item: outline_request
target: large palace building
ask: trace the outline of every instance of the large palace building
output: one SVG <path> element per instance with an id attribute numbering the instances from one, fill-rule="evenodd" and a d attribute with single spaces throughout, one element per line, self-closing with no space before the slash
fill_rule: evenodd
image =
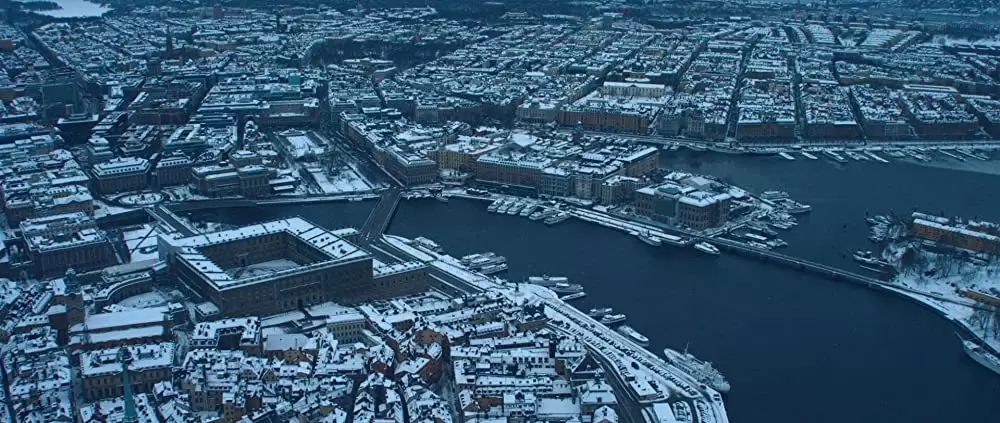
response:
<path id="1" fill-rule="evenodd" d="M 372 255 L 347 239 L 358 232 L 352 229 L 330 231 L 297 217 L 183 238 L 173 238 L 169 235 L 160 235 L 158 242 L 161 258 L 169 262 L 177 279 L 216 305 L 223 316 L 268 315 L 298 309 L 308 305 L 331 301 L 349 303 L 426 290 L 428 286 L 426 266 L 421 263 L 404 263 L 407 271 L 399 272 L 400 265 L 386 266 L 373 259 Z"/>

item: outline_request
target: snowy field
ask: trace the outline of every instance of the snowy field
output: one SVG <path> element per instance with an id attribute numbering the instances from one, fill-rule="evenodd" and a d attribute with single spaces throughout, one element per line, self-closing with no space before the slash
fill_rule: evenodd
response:
<path id="1" fill-rule="evenodd" d="M 299 159 L 311 153 L 319 153 L 323 150 L 317 146 L 309 136 L 305 135 L 294 135 L 285 137 L 291 149 L 290 153 L 292 154 L 294 158 Z"/>
<path id="2" fill-rule="evenodd" d="M 158 259 L 157 244 L 157 233 L 153 224 L 145 224 L 139 229 L 128 230 L 123 232 L 123 238 L 129 251 L 131 263 L 145 260 Z"/>
<path id="3" fill-rule="evenodd" d="M 1000 263 L 976 260 L 965 260 L 955 257 L 951 254 L 940 254 L 920 249 L 910 251 L 907 266 L 898 266 L 903 270 L 892 280 L 895 285 L 925 294 L 905 293 L 937 309 L 951 319 L 965 326 L 996 349 L 1000 349 L 1000 314 L 976 309 L 989 307 L 984 304 L 979 304 L 963 295 L 961 291 L 972 290 L 995 296 L 1000 290 Z M 890 262 L 898 265 L 903 249 L 898 247 L 887 249 Z"/>

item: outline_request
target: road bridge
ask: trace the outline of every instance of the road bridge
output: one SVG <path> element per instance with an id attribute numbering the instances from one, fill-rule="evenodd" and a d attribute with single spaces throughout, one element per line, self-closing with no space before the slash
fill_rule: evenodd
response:
<path id="1" fill-rule="evenodd" d="M 145 210 L 158 222 L 180 233 L 186 237 L 196 235 L 198 231 L 180 218 L 164 205 L 159 205 L 152 207 L 147 207 Z"/>
<path id="2" fill-rule="evenodd" d="M 379 240 L 386 229 L 393 216 L 398 206 L 401 196 L 402 188 L 398 187 L 393 187 L 384 191 L 381 195 L 379 201 L 373 209 L 359 231 L 361 244 L 368 245 L 373 243 Z"/>

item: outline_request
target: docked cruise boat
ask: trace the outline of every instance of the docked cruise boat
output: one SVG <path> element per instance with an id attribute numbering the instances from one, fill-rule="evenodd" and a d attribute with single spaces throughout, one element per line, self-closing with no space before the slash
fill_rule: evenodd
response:
<path id="1" fill-rule="evenodd" d="M 496 264 L 492 264 L 484 266 L 478 269 L 478 273 L 479 272 L 485 275 L 490 275 L 508 270 L 508 265 L 505 263 L 498 263 Z"/>
<path id="2" fill-rule="evenodd" d="M 772 201 L 776 200 L 787 199 L 790 197 L 788 193 L 783 191 L 765 191 L 761 193 L 760 198 L 764 200 Z"/>
<path id="3" fill-rule="evenodd" d="M 566 295 L 560 297 L 560 300 L 565 301 L 569 301 L 578 299 L 582 298 L 586 296 L 586 292 L 581 291 L 579 292 L 578 292 Z"/>
<path id="4" fill-rule="evenodd" d="M 613 312 L 613 308 L 593 308 L 588 312 L 588 316 L 595 318 L 600 318 Z"/>
<path id="5" fill-rule="evenodd" d="M 610 314 L 604 316 L 600 319 L 600 323 L 607 325 L 609 325 L 622 322 L 626 320 L 626 316 L 623 314 Z"/>
<path id="6" fill-rule="evenodd" d="M 583 291 L 583 286 L 578 284 L 562 283 L 558 283 L 553 286 L 551 286 L 548 288 L 557 293 L 562 294 L 567 294 L 578 293 Z"/>
<path id="7" fill-rule="evenodd" d="M 694 244 L 694 248 L 702 252 L 712 255 L 720 255 L 720 252 L 718 248 L 712 244 L 707 242 L 701 242 Z"/>
<path id="8" fill-rule="evenodd" d="M 621 334 L 633 342 L 643 347 L 649 346 L 649 339 L 634 329 L 627 325 L 621 325 L 616 330 Z"/>
<path id="9" fill-rule="evenodd" d="M 975 342 L 968 340 L 963 340 L 963 348 L 968 356 L 977 362 L 995 373 L 1000 374 L 1000 359 Z"/>
<path id="10" fill-rule="evenodd" d="M 812 210 L 811 206 L 794 201 L 790 199 L 783 199 L 775 202 L 784 209 L 787 213 L 792 214 L 802 214 L 810 212 Z"/>
<path id="11" fill-rule="evenodd" d="M 696 358 L 685 349 L 683 353 L 675 351 L 666 347 L 663 351 L 664 355 L 668 362 L 688 374 L 692 376 L 700 382 L 723 394 L 730 390 L 730 385 L 721 373 L 709 362 L 703 361 Z"/>

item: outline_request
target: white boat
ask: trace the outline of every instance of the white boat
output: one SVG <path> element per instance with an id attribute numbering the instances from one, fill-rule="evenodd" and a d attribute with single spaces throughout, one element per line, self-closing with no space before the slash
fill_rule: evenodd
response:
<path id="1" fill-rule="evenodd" d="M 421 246 L 437 253 L 440 253 L 444 250 L 438 244 L 431 240 L 427 238 L 423 237 L 416 237 L 413 241 L 420 246 Z"/>
<path id="2" fill-rule="evenodd" d="M 875 153 L 871 151 L 866 151 L 865 154 L 866 154 L 870 157 L 878 162 L 883 163 L 889 163 L 889 161 L 879 156 Z"/>
<path id="3" fill-rule="evenodd" d="M 600 323 L 607 325 L 610 325 L 616 323 L 622 322 L 626 320 L 626 316 L 623 314 L 612 314 L 603 316 L 600 320 Z"/>
<path id="4" fill-rule="evenodd" d="M 795 159 L 792 155 L 786 152 L 779 152 L 779 156 L 780 156 L 785 159 L 790 161 L 794 161 Z"/>
<path id="5" fill-rule="evenodd" d="M 568 283 L 569 279 L 566 277 L 542 275 L 544 276 L 532 276 L 528 278 L 528 283 L 546 287 L 550 287 L 555 286 L 560 283 Z"/>
<path id="6" fill-rule="evenodd" d="M 524 203 L 520 202 L 515 202 L 514 205 L 509 208 L 506 212 L 507 215 L 515 215 L 519 213 L 521 209 L 525 206 Z"/>
<path id="7" fill-rule="evenodd" d="M 666 347 L 663 351 L 664 355 L 668 362 L 703 383 L 711 387 L 715 390 L 721 393 L 727 393 L 730 389 L 730 385 L 721 373 L 709 362 L 703 361 L 698 359 L 688 352 L 686 348 L 683 353 L 675 351 Z"/>
<path id="8" fill-rule="evenodd" d="M 549 217 L 544 220 L 544 224 L 551 225 L 567 220 L 570 216 L 571 217 L 570 213 L 564 211 L 557 214 Z"/>
<path id="9" fill-rule="evenodd" d="M 977 362 L 995 373 L 1000 374 L 1000 359 L 974 342 L 967 340 L 963 340 L 963 347 L 967 355 Z"/>
<path id="10" fill-rule="evenodd" d="M 435 195 L 434 198 L 439 201 L 442 202 L 446 203 L 449 201 L 448 198 L 443 195 Z"/>
<path id="11" fill-rule="evenodd" d="M 720 252 L 718 248 L 712 244 L 707 242 L 701 242 L 694 244 L 694 248 L 702 252 L 712 255 L 720 255 Z"/>
<path id="12" fill-rule="evenodd" d="M 832 150 L 828 149 L 824 149 L 823 151 L 822 149 L 823 154 L 835 161 L 841 163 L 847 163 L 847 160 Z"/>
<path id="13" fill-rule="evenodd" d="M 612 313 L 614 309 L 610 308 L 592 308 L 588 313 L 589 316 L 593 318 L 599 318 Z"/>
<path id="14" fill-rule="evenodd" d="M 503 200 L 497 199 L 499 200 L 495 200 L 488 206 L 487 210 L 492 213 L 497 211 L 499 207 L 503 204 Z"/>
<path id="15" fill-rule="evenodd" d="M 579 299 L 584 297 L 588 294 L 582 291 L 563 296 L 560 297 L 560 300 L 565 301 L 569 301 Z"/>
<path id="16" fill-rule="evenodd" d="M 519 215 L 522 217 L 527 217 L 533 213 L 537 208 L 538 207 L 537 205 L 532 203 L 533 204 L 529 204 L 520 211 Z"/>
<path id="17" fill-rule="evenodd" d="M 773 200 L 787 199 L 790 197 L 788 193 L 783 191 L 765 191 L 761 193 L 760 198 L 764 200 L 775 201 Z"/>
<path id="18" fill-rule="evenodd" d="M 529 220 L 534 221 L 540 220 L 544 218 L 545 217 L 544 212 L 540 211 L 535 211 L 528 216 Z"/>
<path id="19" fill-rule="evenodd" d="M 558 283 L 555 285 L 548 288 L 557 293 L 564 294 L 569 294 L 578 293 L 583 291 L 582 285 L 576 284 L 562 283 Z"/>
<path id="20" fill-rule="evenodd" d="M 500 263 L 498 264 L 492 264 L 484 266 L 478 270 L 481 274 L 489 275 L 505 271 L 509 268 L 506 263 Z"/>
<path id="21" fill-rule="evenodd" d="M 616 330 L 623 335 L 635 343 L 641 346 L 645 347 L 649 345 L 649 339 L 634 329 L 627 325 L 621 325 Z"/>
<path id="22" fill-rule="evenodd" d="M 650 235 L 648 231 L 644 233 L 640 233 L 637 235 L 640 240 L 649 245 L 656 247 L 662 246 L 662 241 L 660 238 Z"/>
<path id="23" fill-rule="evenodd" d="M 801 154 L 805 157 L 811 160 L 818 160 L 818 157 L 814 155 L 807 151 L 802 151 Z"/>

